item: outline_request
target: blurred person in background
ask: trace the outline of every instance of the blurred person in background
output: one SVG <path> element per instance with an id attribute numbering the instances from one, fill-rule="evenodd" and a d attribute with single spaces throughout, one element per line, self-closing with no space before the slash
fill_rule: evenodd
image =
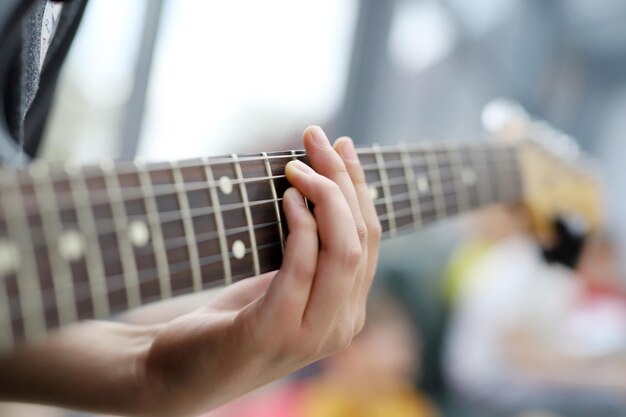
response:
<path id="1" fill-rule="evenodd" d="M 290 232 L 279 272 L 265 274 L 230 286 L 192 312 L 164 322 L 140 325 L 95 321 L 82 322 L 62 328 L 42 340 L 22 346 L 0 357 L 0 399 L 50 404 L 93 411 L 129 415 L 188 415 L 209 409 L 346 347 L 363 326 L 366 299 L 376 266 L 380 226 L 352 141 L 346 138 L 337 141 L 333 148 L 321 128 L 311 127 L 304 132 L 304 142 L 313 168 L 294 160 L 287 165 L 286 174 L 293 187 L 284 194 L 283 205 Z M 37 153 L 59 72 L 81 18 L 86 1 L 11 0 L 2 2 L 0 10 L 4 46 L 0 50 L 4 112 L 0 132 L 2 162 L 9 164 L 20 164 Z M 303 195 L 316 205 L 313 214 L 305 204 Z"/>
<path id="2" fill-rule="evenodd" d="M 476 235 L 457 252 L 450 265 L 448 295 L 452 308 L 444 355 L 444 365 L 448 381 L 457 393 L 473 402 L 497 409 L 517 410 L 542 408 L 567 415 L 621 416 L 626 409 L 623 395 L 626 391 L 626 301 L 613 246 L 607 238 L 593 237 L 585 244 L 575 271 L 558 264 L 546 264 L 539 247 L 529 234 L 528 221 L 523 210 L 509 207 L 493 207 L 480 212 L 475 219 Z"/>

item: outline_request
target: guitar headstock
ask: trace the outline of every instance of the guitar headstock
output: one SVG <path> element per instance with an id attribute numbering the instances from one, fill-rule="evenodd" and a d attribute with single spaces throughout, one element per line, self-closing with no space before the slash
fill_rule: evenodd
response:
<path id="1" fill-rule="evenodd" d="M 518 145 L 521 174 L 524 185 L 524 203 L 527 207 L 533 231 L 542 242 L 547 243 L 552 242 L 554 235 L 553 224 L 556 217 L 570 218 L 580 222 L 582 227 L 591 232 L 598 231 L 603 226 L 604 218 L 600 176 L 593 161 L 586 157 L 572 138 L 544 122 L 533 121 L 519 105 L 507 101 L 499 100 L 487 105 L 483 113 L 483 124 L 499 139 L 511 141 Z"/>

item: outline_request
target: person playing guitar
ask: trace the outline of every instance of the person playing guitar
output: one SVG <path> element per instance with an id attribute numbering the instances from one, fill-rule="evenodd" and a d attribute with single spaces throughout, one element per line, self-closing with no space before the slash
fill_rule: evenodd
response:
<path id="1" fill-rule="evenodd" d="M 87 1 L 3 0 L 0 10 L 0 360 L 0 399 L 40 403 L 119 415 L 163 416 L 199 414 L 348 346 L 363 327 L 367 296 L 375 273 L 380 239 L 497 202 L 525 203 L 537 237 L 549 243 L 553 215 L 576 213 L 597 229 L 603 223 L 597 181 L 530 140 L 521 143 L 393 145 L 356 150 L 350 138 L 339 138 L 332 145 L 320 127 L 308 127 L 303 133 L 304 151 L 288 151 L 148 164 L 105 161 L 98 166 L 56 168 L 30 158 L 35 157 L 59 72 Z M 161 319 L 140 323 L 141 311 L 130 312 L 134 324 L 101 320 L 157 299 L 170 299 L 150 308 Z M 501 125 L 515 137 L 560 136 L 542 124 L 528 126 L 514 122 Z M 201 291 L 220 281 L 233 284 L 208 297 L 176 299 L 174 295 Z"/>
<path id="2" fill-rule="evenodd" d="M 290 232 L 285 244 L 283 263 L 278 271 L 260 275 L 225 288 L 199 309 L 166 322 L 148 325 L 87 321 L 64 327 L 46 337 L 0 354 L 0 399 L 42 403 L 106 413 L 149 416 L 189 415 L 209 409 L 346 347 L 363 326 L 366 298 L 375 272 L 381 229 L 352 141 L 343 137 L 331 145 L 321 128 L 311 127 L 304 131 L 304 142 L 312 168 L 300 161 L 289 162 L 285 173 L 292 186 L 284 194 L 282 205 Z M 35 154 L 60 66 L 75 32 L 86 2 L 82 0 L 63 2 L 60 14 L 55 12 L 62 4 L 44 1 L 4 1 L 0 7 L 3 60 L 0 80 L 5 111 L 0 134 L 4 140 L 0 148 L 5 164 L 13 163 L 23 154 Z M 15 43 L 8 26 L 22 28 L 22 22 L 29 36 Z M 55 21 L 56 27 L 42 33 L 43 15 Z M 26 17 L 15 25 L 15 10 L 27 10 Z M 305 204 L 303 196 L 316 206 L 312 212 Z"/>

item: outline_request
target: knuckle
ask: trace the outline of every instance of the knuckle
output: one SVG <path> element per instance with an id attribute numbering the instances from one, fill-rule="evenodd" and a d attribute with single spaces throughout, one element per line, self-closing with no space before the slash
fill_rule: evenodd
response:
<path id="1" fill-rule="evenodd" d="M 316 265 L 308 259 L 304 260 L 301 260 L 293 263 L 293 265 L 291 268 L 291 272 L 295 278 L 301 281 L 306 281 L 310 280 L 315 273 L 315 269 Z"/>
<path id="2" fill-rule="evenodd" d="M 370 225 L 368 230 L 368 234 L 369 240 L 377 243 L 380 242 L 382 235 L 382 226 L 378 218 L 376 218 Z"/>
<path id="3" fill-rule="evenodd" d="M 358 222 L 356 225 L 356 230 L 360 241 L 362 246 L 365 246 L 368 241 L 369 236 L 369 232 L 367 228 L 363 222 Z"/>
<path id="4" fill-rule="evenodd" d="M 317 223 L 314 217 L 309 213 L 304 213 L 306 214 L 301 216 L 296 220 L 298 229 L 309 233 L 313 233 L 317 234 Z"/>
<path id="5" fill-rule="evenodd" d="M 325 177 L 321 177 L 319 185 L 319 204 L 328 206 L 336 204 L 337 201 L 344 198 L 340 188 L 338 184 L 329 179 Z"/>
<path id="6" fill-rule="evenodd" d="M 324 193 L 328 196 L 333 198 L 340 194 L 341 192 L 340 188 L 338 184 L 329 179 L 324 177 L 323 186 Z"/>
<path id="7" fill-rule="evenodd" d="M 326 357 L 328 354 L 328 349 L 324 343 L 320 341 L 316 341 L 318 342 L 311 343 L 306 353 L 307 353 L 308 357 L 314 360 L 317 360 Z"/>
<path id="8" fill-rule="evenodd" d="M 344 350 L 348 348 L 352 342 L 354 335 L 354 330 L 352 325 L 344 325 L 337 327 L 332 338 L 331 346 L 330 347 L 333 353 L 339 352 Z"/>
<path id="9" fill-rule="evenodd" d="M 364 306 L 357 315 L 355 321 L 355 329 L 354 334 L 355 336 L 359 334 L 360 334 L 364 327 L 366 320 L 366 314 Z"/>
<path id="10" fill-rule="evenodd" d="M 341 259 L 344 264 L 350 267 L 356 267 L 360 262 L 363 254 L 363 250 L 361 246 L 351 245 L 353 246 L 348 246 L 344 248 L 341 254 Z"/>
<path id="11" fill-rule="evenodd" d="M 348 170 L 345 161 L 337 154 L 336 153 L 336 157 L 332 158 L 332 160 L 330 164 L 330 169 L 335 173 L 343 174 L 347 174 Z"/>

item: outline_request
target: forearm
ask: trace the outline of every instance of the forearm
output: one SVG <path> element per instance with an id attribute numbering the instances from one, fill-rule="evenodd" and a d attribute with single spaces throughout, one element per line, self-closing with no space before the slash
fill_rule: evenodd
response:
<path id="1" fill-rule="evenodd" d="M 136 326 L 96 321 L 90 321 L 66 327 L 54 333 L 44 340 L 23 347 L 8 356 L 0 357 L 0 398 L 6 400 L 43 403 L 100 412 L 120 414 L 144 414 L 149 395 L 149 389 L 143 381 L 143 362 L 158 327 Z"/>

